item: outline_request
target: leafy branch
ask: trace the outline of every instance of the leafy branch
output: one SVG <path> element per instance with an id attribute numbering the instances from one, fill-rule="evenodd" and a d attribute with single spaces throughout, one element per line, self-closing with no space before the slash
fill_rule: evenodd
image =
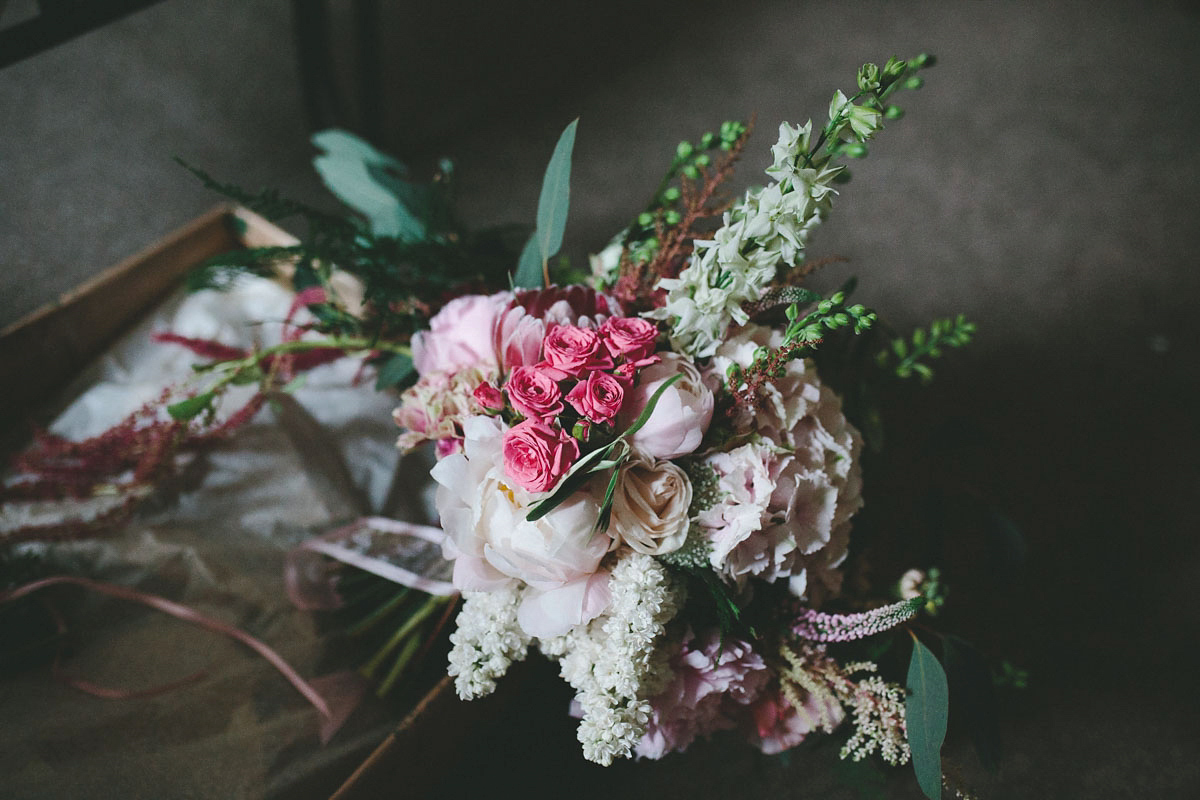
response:
<path id="1" fill-rule="evenodd" d="M 895 338 L 888 349 L 881 350 L 876 357 L 878 367 L 889 369 L 898 377 L 904 379 L 916 374 L 926 383 L 933 378 L 933 371 L 924 360 L 940 358 L 944 348 L 959 348 L 969 343 L 976 330 L 976 325 L 966 320 L 964 315 L 960 314 L 955 318 L 936 320 L 930 325 L 928 332 L 922 328 L 915 329 L 908 340 L 902 337 Z"/>

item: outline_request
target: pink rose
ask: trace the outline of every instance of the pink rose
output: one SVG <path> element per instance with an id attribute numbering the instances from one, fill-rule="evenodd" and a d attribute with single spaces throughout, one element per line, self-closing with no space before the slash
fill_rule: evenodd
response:
<path id="1" fill-rule="evenodd" d="M 412 339 L 413 362 L 419 374 L 424 375 L 436 371 L 451 373 L 467 367 L 476 367 L 486 372 L 498 369 L 494 340 L 494 329 L 499 318 L 513 298 L 512 292 L 501 292 L 490 296 L 470 295 L 457 298 L 448 303 L 431 319 L 429 330 L 416 333 Z"/>
<path id="2" fill-rule="evenodd" d="M 543 341 L 543 366 L 548 367 L 552 374 L 558 374 L 560 379 L 567 377 L 582 377 L 587 371 L 612 369 L 614 363 L 596 331 L 566 324 L 552 328 Z"/>
<path id="3" fill-rule="evenodd" d="M 521 366 L 513 369 L 506 386 L 510 402 L 517 411 L 527 417 L 545 420 L 552 418 L 563 411 L 562 393 L 555 379 L 541 369 L 534 367 Z"/>
<path id="4" fill-rule="evenodd" d="M 687 357 L 672 353 L 662 353 L 660 362 L 644 368 L 639 375 L 638 384 L 631 393 L 619 416 L 619 428 L 627 428 L 639 416 L 656 390 L 672 376 L 682 373 L 682 377 L 663 392 L 646 424 L 629 438 L 632 446 L 643 454 L 664 460 L 669 460 L 692 452 L 698 447 L 711 420 L 714 406 L 713 393 L 703 382 L 697 369 Z"/>
<path id="5" fill-rule="evenodd" d="M 585 381 L 580 381 L 567 395 L 566 399 L 581 415 L 596 423 L 606 422 L 614 418 L 620 410 L 625 396 L 625 391 L 620 381 L 606 373 L 597 371 L 590 373 Z"/>
<path id="6" fill-rule="evenodd" d="M 615 358 L 623 356 L 630 362 L 637 362 L 648 358 L 654 353 L 658 332 L 657 326 L 641 317 L 613 317 L 605 321 L 598 332 L 608 352 Z"/>
<path id="7" fill-rule="evenodd" d="M 579 456 L 578 443 L 564 431 L 555 429 L 541 420 L 528 419 L 503 433 L 503 455 L 506 474 L 519 486 L 531 492 L 543 492 L 552 488 Z"/>
<path id="8" fill-rule="evenodd" d="M 485 410 L 492 413 L 502 411 L 505 406 L 505 400 L 502 392 L 490 383 L 485 382 L 476 387 L 473 393 L 473 396 L 476 402 Z"/>

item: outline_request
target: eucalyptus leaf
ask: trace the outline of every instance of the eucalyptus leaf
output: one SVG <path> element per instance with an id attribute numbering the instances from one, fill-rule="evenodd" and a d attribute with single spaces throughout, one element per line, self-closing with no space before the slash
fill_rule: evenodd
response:
<path id="1" fill-rule="evenodd" d="M 405 204 L 404 199 L 412 196 L 401 177 L 407 172 L 400 162 L 376 149 L 353 134 L 337 129 L 330 129 L 314 134 L 312 143 L 325 152 L 314 159 L 314 165 L 328 188 L 344 203 L 365 217 L 373 235 L 398 238 L 405 241 L 417 241 L 425 236 L 425 226 Z"/>
<path id="2" fill-rule="evenodd" d="M 608 445 L 592 452 L 577 461 L 563 477 L 550 496 L 536 504 L 527 515 L 527 521 L 535 521 L 544 516 L 564 501 L 588 480 L 592 472 L 596 471 L 596 466 L 618 443 L 614 441 Z"/>
<path id="3" fill-rule="evenodd" d="M 541 252 L 536 230 L 529 237 L 519 257 L 517 269 L 513 277 L 512 285 L 516 288 L 542 288 L 544 283 Z"/>
<path id="4" fill-rule="evenodd" d="M 578 118 L 567 126 L 560 136 L 544 176 L 537 213 L 537 235 L 542 261 L 546 262 L 558 252 L 561 247 L 569 208 L 571 161 Z"/>
<path id="5" fill-rule="evenodd" d="M 921 789 L 930 800 L 940 800 L 942 787 L 941 748 L 947 731 L 949 695 L 945 672 L 933 653 L 913 635 L 914 645 L 907 678 L 908 695 L 905 702 L 906 727 L 914 770 Z"/>

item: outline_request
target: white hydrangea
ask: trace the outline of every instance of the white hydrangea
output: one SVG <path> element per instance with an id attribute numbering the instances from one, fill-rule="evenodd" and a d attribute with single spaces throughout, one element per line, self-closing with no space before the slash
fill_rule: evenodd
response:
<path id="1" fill-rule="evenodd" d="M 647 699 L 660 692 L 670 679 L 669 655 L 656 646 L 667 624 L 674 616 L 683 601 L 664 568 L 653 557 L 628 550 L 622 552 L 609 581 L 612 601 L 606 614 L 564 636 L 540 642 L 543 653 L 560 659 L 561 674 L 576 691 L 576 700 L 583 717 L 577 732 L 586 759 L 608 766 L 617 757 L 628 757 L 644 733 L 650 720 L 651 708 Z"/>
<path id="2" fill-rule="evenodd" d="M 457 618 L 455 631 L 450 636 L 452 647 L 449 656 L 448 674 L 455 677 L 456 690 L 460 698 L 469 700 L 488 695 L 495 690 L 497 679 L 503 676 L 513 662 L 523 660 L 531 641 L 517 622 L 517 612 L 521 599 L 521 591 L 515 583 L 491 592 L 465 592 L 463 605 Z"/>
<path id="3" fill-rule="evenodd" d="M 774 163 L 766 172 L 776 181 L 765 188 L 748 191 L 742 201 L 723 217 L 723 225 L 710 240 L 696 240 L 690 263 L 677 278 L 660 280 L 658 287 L 668 292 L 665 305 L 646 314 L 651 318 L 672 320 L 671 339 L 675 349 L 696 357 L 712 356 L 730 323 L 743 324 L 748 320 L 742 304 L 758 299 L 763 289 L 774 279 L 778 263 L 794 266 L 802 260 L 810 233 L 829 210 L 833 193 L 832 183 L 842 167 L 802 163 L 803 155 L 810 149 L 811 123 L 794 127 L 785 122 L 781 124 L 779 140 L 772 148 Z"/>

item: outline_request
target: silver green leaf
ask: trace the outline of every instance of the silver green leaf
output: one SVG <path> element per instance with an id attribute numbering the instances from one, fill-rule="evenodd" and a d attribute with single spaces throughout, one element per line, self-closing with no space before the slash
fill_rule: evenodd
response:
<path id="1" fill-rule="evenodd" d="M 913 635 L 914 647 L 907 677 L 908 694 L 905 705 L 906 727 L 914 770 L 921 789 L 930 800 L 940 800 L 942 787 L 941 749 L 947 730 L 949 694 L 946 675 L 936 656 Z"/>

